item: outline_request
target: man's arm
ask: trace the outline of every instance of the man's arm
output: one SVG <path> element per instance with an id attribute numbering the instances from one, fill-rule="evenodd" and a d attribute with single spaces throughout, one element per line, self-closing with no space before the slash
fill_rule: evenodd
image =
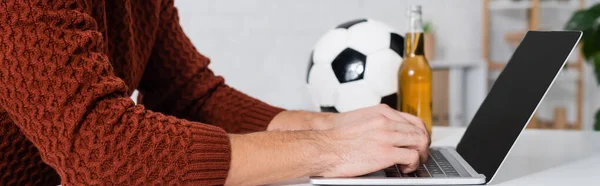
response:
<path id="1" fill-rule="evenodd" d="M 225 185 L 259 185 L 294 178 L 320 174 L 326 168 L 332 165 L 327 165 L 335 162 L 331 154 L 326 153 L 328 137 L 325 131 L 275 131 L 273 132 L 263 132 L 239 135 L 231 134 L 229 135 L 232 146 L 232 157 L 230 169 Z"/>
<path id="2" fill-rule="evenodd" d="M 399 163 L 404 173 L 415 171 L 419 163 L 419 156 L 427 156 L 428 141 L 427 132 L 421 127 L 422 123 L 413 116 L 391 119 L 381 114 L 370 117 L 362 117 L 382 108 L 378 106 L 359 110 L 348 113 L 353 117 L 357 116 L 357 120 L 344 126 L 326 130 L 298 131 L 286 131 L 264 132 L 241 135 L 229 135 L 232 147 L 231 165 L 226 182 L 227 185 L 259 185 L 299 177 L 309 176 L 342 177 L 358 176 L 379 170 Z"/>
<path id="3" fill-rule="evenodd" d="M 164 1 L 159 20 L 159 28 L 155 36 L 156 40 L 145 72 L 140 83 L 139 89 L 143 96 L 142 103 L 149 109 L 194 121 L 198 121 L 218 126 L 231 133 L 244 133 L 258 131 L 264 131 L 274 116 L 283 111 L 283 109 L 274 107 L 246 95 L 226 85 L 223 78 L 215 75 L 208 67 L 209 59 L 199 53 L 184 33 L 179 23 L 178 13 L 171 0 Z"/>
<path id="4" fill-rule="evenodd" d="M 13 123 L 5 112 L 0 107 L 0 155 L 0 174 L 0 183 L 7 185 L 60 185 L 60 178 L 55 169 L 44 163 L 38 150 L 20 130 L 18 126 Z"/>
<path id="5" fill-rule="evenodd" d="M 246 95 L 226 85 L 223 78 L 215 75 L 208 67 L 209 59 L 199 53 L 187 37 L 180 26 L 177 11 L 172 1 L 166 1 L 160 15 L 160 27 L 157 33 L 154 47 L 139 88 L 143 96 L 142 102 L 147 108 L 190 120 L 208 123 L 224 128 L 229 133 L 243 133 L 268 130 L 292 130 L 325 129 L 333 127 L 333 123 L 328 118 L 331 114 L 316 113 L 301 111 L 286 111 L 269 105 Z"/>
<path id="6" fill-rule="evenodd" d="M 140 105 L 135 105 L 127 94 L 128 89 L 124 82 L 115 75 L 107 56 L 103 52 L 102 37 L 86 1 L 3 1 L 0 5 L 0 86 L 0 115 L 6 114 L 39 151 L 41 158 L 59 174 L 63 185 L 135 185 L 144 184 L 165 185 L 170 184 L 197 185 L 219 185 L 225 183 L 230 161 L 230 145 L 228 136 L 222 128 L 188 121 L 146 110 Z"/>

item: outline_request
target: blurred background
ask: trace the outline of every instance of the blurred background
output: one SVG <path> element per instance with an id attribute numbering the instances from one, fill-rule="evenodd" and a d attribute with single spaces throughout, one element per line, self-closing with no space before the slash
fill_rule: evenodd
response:
<path id="1" fill-rule="evenodd" d="M 436 53 L 428 59 L 434 71 L 434 125 L 464 126 L 468 124 L 498 74 L 503 68 L 526 30 L 562 30 L 575 11 L 592 6 L 600 0 L 301 0 L 176 0 L 183 29 L 200 52 L 212 59 L 211 67 L 217 75 L 224 76 L 228 84 L 252 96 L 274 105 L 288 109 L 310 110 L 317 111 L 306 88 L 306 76 L 309 56 L 314 45 L 322 35 L 339 24 L 357 18 L 367 18 L 381 21 L 391 26 L 401 35 L 405 32 L 407 23 L 406 10 L 411 5 L 422 5 L 424 21 L 430 24 L 434 42 L 427 53 Z M 593 65 L 585 62 L 579 52 L 572 54 L 567 69 L 563 70 L 529 126 L 533 128 L 576 130 L 594 130 L 596 113 L 600 106 L 600 90 L 594 74 Z"/>

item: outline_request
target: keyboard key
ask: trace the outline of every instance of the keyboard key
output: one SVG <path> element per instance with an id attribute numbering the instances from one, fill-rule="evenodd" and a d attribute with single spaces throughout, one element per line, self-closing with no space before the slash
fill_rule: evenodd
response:
<path id="1" fill-rule="evenodd" d="M 452 167 L 441 167 L 441 169 L 445 172 L 451 172 L 456 170 Z"/>
<path id="2" fill-rule="evenodd" d="M 440 166 L 442 170 L 454 170 L 454 167 L 450 166 Z"/>
<path id="3" fill-rule="evenodd" d="M 444 174 L 432 174 L 431 178 L 432 177 L 448 177 Z"/>
<path id="4" fill-rule="evenodd" d="M 440 167 L 434 166 L 427 166 L 427 169 L 428 171 L 433 173 L 434 172 L 442 172 L 442 169 Z"/>
<path id="5" fill-rule="evenodd" d="M 401 173 L 402 177 L 417 177 L 412 173 L 407 173 L 409 174 L 403 173 L 402 174 Z"/>
<path id="6" fill-rule="evenodd" d="M 391 171 L 398 172 L 397 166 L 396 165 L 392 165 L 394 166 L 391 166 L 387 168 L 384 169 L 384 171 Z"/>
<path id="7" fill-rule="evenodd" d="M 441 171 L 441 168 L 440 168 L 436 166 L 427 166 L 427 170 L 430 171 L 437 171 L 437 170 Z"/>
<path id="8" fill-rule="evenodd" d="M 394 178 L 397 177 L 402 177 L 399 173 L 395 172 L 385 172 L 386 177 Z"/>
<path id="9" fill-rule="evenodd" d="M 445 174 L 449 177 L 460 177 L 460 174 L 458 173 L 447 173 Z"/>
<path id="10" fill-rule="evenodd" d="M 429 171 L 429 172 L 431 175 L 440 174 L 445 174 L 441 171 Z"/>
<path id="11" fill-rule="evenodd" d="M 431 175 L 425 170 L 418 170 L 414 173 L 418 176 L 416 177 L 431 177 Z"/>
<path id="12" fill-rule="evenodd" d="M 386 175 L 386 177 L 402 177 L 399 170 L 398 170 L 397 166 L 394 165 L 394 166 L 389 167 L 385 169 L 384 170 L 384 171 Z"/>
<path id="13" fill-rule="evenodd" d="M 444 173 L 448 174 L 453 173 L 457 173 L 457 171 L 453 170 L 444 170 Z"/>
<path id="14" fill-rule="evenodd" d="M 434 170 L 430 170 L 429 173 L 432 174 L 444 174 L 444 172 L 442 171 Z"/>
<path id="15" fill-rule="evenodd" d="M 455 171 L 454 167 L 441 167 L 442 170 L 447 171 Z"/>

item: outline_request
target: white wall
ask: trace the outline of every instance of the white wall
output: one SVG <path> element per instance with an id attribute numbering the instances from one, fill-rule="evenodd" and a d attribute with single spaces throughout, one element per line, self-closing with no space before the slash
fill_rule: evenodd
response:
<path id="1" fill-rule="evenodd" d="M 443 60 L 458 61 L 465 59 L 478 59 L 481 55 L 481 0 L 176 0 L 176 5 L 179 9 L 183 28 L 200 52 L 212 58 L 211 67 L 216 74 L 224 76 L 228 84 L 250 95 L 272 104 L 289 109 L 311 109 L 310 98 L 304 87 L 304 81 L 307 68 L 307 61 L 311 48 L 321 35 L 334 26 L 348 20 L 365 17 L 379 20 L 387 23 L 402 33 L 405 28 L 405 9 L 412 4 L 423 4 L 424 18 L 433 22 L 437 34 L 438 48 L 438 57 Z M 492 39 L 493 49 L 492 57 L 497 60 L 507 60 L 512 52 L 511 48 L 505 44 L 501 32 L 526 28 L 526 23 L 521 21 L 526 14 L 518 11 L 504 11 L 492 16 Z M 557 83 L 540 109 L 542 118 L 552 119 L 552 107 L 560 104 L 569 108 L 568 119 L 573 121 L 575 117 L 573 82 L 566 81 Z M 587 67 L 585 78 L 586 93 L 584 127 L 590 129 L 593 115 L 600 106 L 600 99 L 595 98 L 600 91 L 593 79 L 593 73 Z M 569 17 L 557 17 L 552 12 L 542 15 L 551 22 L 542 22 L 543 26 L 559 30 L 563 25 L 553 23 L 566 21 L 553 19 L 565 19 Z M 600 0 L 587 0 L 588 6 Z"/>
<path id="2" fill-rule="evenodd" d="M 480 30 L 481 0 L 314 0 L 177 0 L 176 5 L 179 9 L 182 26 L 200 52 L 212 58 L 211 68 L 218 74 L 224 76 L 228 84 L 250 95 L 272 104 L 289 109 L 311 109 L 310 97 L 304 88 L 304 81 L 307 68 L 307 60 L 312 47 L 323 33 L 341 23 L 348 20 L 365 17 L 379 20 L 389 24 L 402 33 L 405 29 L 405 9 L 412 4 L 423 4 L 424 18 L 432 21 L 438 34 L 439 54 L 440 58 L 456 61 L 462 59 L 480 58 Z"/>

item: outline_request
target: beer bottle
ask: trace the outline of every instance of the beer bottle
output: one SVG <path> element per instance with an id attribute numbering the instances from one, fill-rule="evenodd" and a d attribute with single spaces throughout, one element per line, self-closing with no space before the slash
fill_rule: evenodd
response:
<path id="1" fill-rule="evenodd" d="M 432 116 L 432 94 L 431 90 L 432 76 L 432 72 L 424 53 L 424 40 L 421 9 L 421 6 L 411 6 L 408 11 L 409 22 L 408 23 L 408 30 L 405 36 L 405 45 L 404 58 L 398 73 L 399 92 L 398 107 L 400 111 L 412 114 L 422 119 L 425 123 L 429 134 L 431 134 Z"/>

